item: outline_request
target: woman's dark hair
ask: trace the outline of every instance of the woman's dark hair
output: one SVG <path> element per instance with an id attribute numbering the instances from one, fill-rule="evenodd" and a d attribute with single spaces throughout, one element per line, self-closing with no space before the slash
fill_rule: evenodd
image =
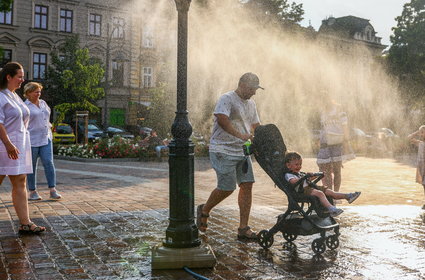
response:
<path id="1" fill-rule="evenodd" d="M 7 75 L 13 77 L 17 74 L 18 70 L 23 69 L 22 65 L 16 62 L 8 62 L 0 71 L 0 89 L 4 89 L 7 88 L 8 83 L 7 79 Z"/>

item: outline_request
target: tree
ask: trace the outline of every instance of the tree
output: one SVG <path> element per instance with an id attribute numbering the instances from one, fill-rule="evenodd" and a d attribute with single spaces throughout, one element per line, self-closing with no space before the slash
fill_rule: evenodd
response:
<path id="1" fill-rule="evenodd" d="M 86 110 L 92 113 L 96 113 L 100 111 L 95 102 L 104 97 L 104 91 L 100 84 L 104 76 L 104 69 L 97 60 L 90 57 L 88 49 L 79 47 L 79 40 L 78 35 L 67 39 L 58 52 L 51 53 L 52 63 L 48 68 L 45 75 L 45 84 L 46 90 L 51 100 L 51 104 L 59 114 L 58 122 L 65 118 L 70 119 L 72 113 L 78 110 Z"/>
<path id="2" fill-rule="evenodd" d="M 6 12 L 10 11 L 12 6 L 13 0 L 1 0 L 0 3 L 0 11 L 5 12 Z"/>
<path id="3" fill-rule="evenodd" d="M 303 8 L 303 4 L 297 4 L 294 2 L 291 3 L 287 0 L 246 0 L 244 1 L 240 1 L 245 7 L 250 9 L 258 15 L 259 19 L 266 22 L 275 21 L 285 26 L 289 26 L 298 25 L 303 19 L 304 12 Z"/>
<path id="4" fill-rule="evenodd" d="M 392 44 L 389 50 L 388 61 L 391 71 L 400 78 L 401 83 L 403 87 L 408 94 L 410 99 L 415 99 L 423 95 L 425 87 L 425 0 L 411 0 L 410 3 L 406 3 L 403 8 L 402 14 L 396 18 L 397 22 L 397 27 L 392 28 L 394 33 L 390 38 Z"/>
<path id="5" fill-rule="evenodd" d="M 148 108 L 148 115 L 142 125 L 155 129 L 160 136 L 163 137 L 167 136 L 170 132 L 171 128 L 171 124 L 173 123 L 175 116 L 175 103 L 172 101 L 175 99 L 167 88 L 166 84 L 160 84 L 159 86 L 150 90 L 151 104 Z"/>

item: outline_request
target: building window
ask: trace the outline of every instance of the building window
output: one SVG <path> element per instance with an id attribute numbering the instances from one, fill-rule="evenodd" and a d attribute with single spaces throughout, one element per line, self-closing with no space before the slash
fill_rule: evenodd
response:
<path id="1" fill-rule="evenodd" d="M 143 87 L 145 88 L 149 88 L 153 86 L 153 71 L 152 67 L 143 67 Z"/>
<path id="2" fill-rule="evenodd" d="M 0 12 L 0 24 L 6 24 L 11 25 L 12 23 L 12 16 L 13 6 L 12 4 L 10 11 L 8 12 Z"/>
<path id="3" fill-rule="evenodd" d="M 12 50 L 7 49 L 3 49 L 2 53 L 0 53 L 0 68 L 3 68 L 4 65 L 12 60 Z"/>
<path id="4" fill-rule="evenodd" d="M 47 54 L 43 53 L 34 53 L 33 56 L 33 79 L 44 79 L 47 66 Z"/>
<path id="5" fill-rule="evenodd" d="M 114 60 L 112 62 L 112 72 L 113 78 L 112 76 L 113 81 L 113 85 L 118 86 L 122 86 L 123 84 L 124 64 L 123 62 L 119 62 Z"/>
<path id="6" fill-rule="evenodd" d="M 153 48 L 153 33 L 151 29 L 147 27 L 145 27 L 143 33 L 143 47 L 148 48 Z"/>
<path id="7" fill-rule="evenodd" d="M 115 38 L 124 38 L 124 27 L 125 23 L 123 18 L 114 17 L 113 20 L 113 24 L 112 37 Z"/>
<path id="8" fill-rule="evenodd" d="M 65 32 L 72 33 L 73 17 L 73 11 L 71 10 L 65 9 L 61 9 L 60 12 L 60 30 L 61 32 Z"/>
<path id="9" fill-rule="evenodd" d="M 35 5 L 34 25 L 34 28 L 43 29 L 47 29 L 48 27 L 48 7 L 46 6 L 39 5 Z"/>
<path id="10" fill-rule="evenodd" d="M 97 36 L 101 36 L 101 24 L 102 16 L 97 14 L 90 14 L 90 19 L 89 34 L 92 35 Z"/>

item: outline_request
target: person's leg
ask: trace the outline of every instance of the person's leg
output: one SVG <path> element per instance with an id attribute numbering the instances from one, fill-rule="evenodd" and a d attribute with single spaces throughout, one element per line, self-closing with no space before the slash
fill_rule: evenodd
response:
<path id="1" fill-rule="evenodd" d="M 56 192 L 56 175 L 55 168 L 53 160 L 53 150 L 52 143 L 49 139 L 49 143 L 47 145 L 40 147 L 40 151 L 39 154 L 44 168 L 45 174 L 50 192 Z"/>
<path id="2" fill-rule="evenodd" d="M 200 224 L 198 224 L 198 227 L 201 232 L 205 232 L 207 228 L 207 223 L 209 214 L 212 209 L 222 201 L 233 193 L 233 191 L 227 191 L 216 188 L 211 193 L 207 201 L 200 209 L 202 209 L 202 214 L 200 218 Z M 200 214 L 199 212 L 198 215 Z"/>
<path id="3" fill-rule="evenodd" d="M 319 168 L 319 171 L 324 173 L 324 176 L 322 180 L 322 184 L 329 189 L 332 189 L 333 184 L 332 173 L 332 163 L 326 163 L 324 164 L 318 164 Z"/>
<path id="4" fill-rule="evenodd" d="M 325 194 L 335 199 L 347 199 L 348 195 L 347 193 L 342 193 L 338 192 L 328 189 L 326 189 Z"/>
<path id="5" fill-rule="evenodd" d="M 15 210 L 19 220 L 20 224 L 25 225 L 30 224 L 31 222 L 29 215 L 26 186 L 26 177 L 25 173 L 20 175 L 8 175 L 12 185 L 12 199 Z"/>
<path id="6" fill-rule="evenodd" d="M 205 232 L 207 227 L 207 221 L 210 211 L 217 205 L 226 198 L 231 195 L 236 188 L 236 172 L 235 168 L 236 164 L 232 159 L 232 158 L 224 154 L 220 153 L 210 152 L 210 158 L 211 164 L 217 176 L 217 187 L 211 193 L 206 203 L 198 206 L 198 211 L 197 215 L 198 227 L 200 231 Z"/>
<path id="7" fill-rule="evenodd" d="M 40 147 L 31 147 L 32 157 L 32 161 L 33 173 L 29 174 L 27 174 L 27 178 L 28 188 L 30 192 L 35 192 L 36 190 L 37 170 L 37 166 L 39 154 Z"/>
<path id="8" fill-rule="evenodd" d="M 251 182 L 244 182 L 239 185 L 238 203 L 240 211 L 240 221 L 239 228 L 244 228 L 248 226 L 249 217 L 252 204 L 252 191 L 253 183 Z"/>
<path id="9" fill-rule="evenodd" d="M 424 196 L 425 194 L 425 184 L 423 184 L 424 192 Z M 425 211 L 425 203 L 422 207 L 422 209 L 424 209 Z M 0 183 L 1 185 L 1 181 L 0 179 Z"/>
<path id="10" fill-rule="evenodd" d="M 0 185 L 1 185 L 3 181 L 6 176 L 7 175 L 0 175 Z"/>
<path id="11" fill-rule="evenodd" d="M 331 205 L 330 203 L 323 192 L 319 190 L 313 189 L 312 190 L 310 194 L 316 197 L 318 197 L 322 205 L 327 208 L 333 207 L 332 203 Z"/>
<path id="12" fill-rule="evenodd" d="M 161 158 L 161 146 L 156 146 L 155 149 L 157 157 L 157 158 Z"/>
<path id="13" fill-rule="evenodd" d="M 342 162 L 340 161 L 336 162 L 333 162 L 332 164 L 333 180 L 333 184 L 334 188 L 333 189 L 337 192 L 339 192 L 341 184 L 341 176 Z"/>

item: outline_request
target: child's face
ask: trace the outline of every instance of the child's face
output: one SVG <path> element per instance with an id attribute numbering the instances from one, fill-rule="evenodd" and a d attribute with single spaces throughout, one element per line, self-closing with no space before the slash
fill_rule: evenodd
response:
<path id="1" fill-rule="evenodd" d="M 302 159 L 294 159 L 287 163 L 286 162 L 286 167 L 292 172 L 297 173 L 301 170 L 302 166 Z"/>

